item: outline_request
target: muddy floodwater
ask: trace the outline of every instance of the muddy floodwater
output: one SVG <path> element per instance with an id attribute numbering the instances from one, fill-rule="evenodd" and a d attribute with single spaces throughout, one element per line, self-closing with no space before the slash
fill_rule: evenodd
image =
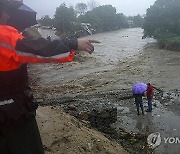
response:
<path id="1" fill-rule="evenodd" d="M 128 58 L 139 53 L 143 50 L 144 46 L 148 44 L 149 43 L 156 41 L 152 39 L 142 39 L 143 31 L 142 29 L 135 28 L 133 29 L 127 29 L 104 33 L 100 34 L 96 34 L 94 38 L 101 41 L 102 43 L 98 45 L 97 46 L 93 55 L 94 56 L 95 56 L 97 60 L 101 62 L 102 65 L 111 65 L 116 64 L 123 59 Z M 92 35 L 91 37 L 88 38 L 92 38 Z"/>
<path id="2" fill-rule="evenodd" d="M 95 49 L 94 53 L 90 55 L 82 52 L 77 53 L 74 62 L 63 64 L 43 64 L 29 65 L 29 71 L 31 82 L 36 98 L 44 100 L 58 98 L 60 103 L 62 99 L 67 99 L 64 104 L 68 102 L 80 104 L 78 101 L 85 102 L 101 103 L 105 102 L 114 104 L 118 110 L 117 122 L 112 125 L 117 129 L 123 129 L 128 132 L 133 133 L 140 133 L 148 135 L 152 133 L 160 132 L 161 138 L 161 144 L 154 149 L 155 154 L 180 154 L 180 145 L 179 141 L 180 137 L 180 95 L 180 83 L 179 79 L 180 75 L 180 52 L 176 51 L 171 51 L 160 49 L 158 47 L 155 40 L 150 38 L 142 39 L 143 34 L 143 30 L 139 28 L 131 28 L 88 36 L 86 38 L 99 40 L 102 44 L 95 44 Z M 131 92 L 131 86 L 137 82 L 150 82 L 157 88 L 153 102 L 153 112 L 138 116 L 137 115 L 133 98 L 124 99 L 120 99 L 120 95 L 126 95 L 123 91 Z M 145 109 L 147 109 L 147 99 L 143 98 Z"/>
<path id="3" fill-rule="evenodd" d="M 63 65 L 64 67 L 55 64 L 53 65 L 45 64 L 43 69 L 41 71 L 42 74 L 40 74 L 41 80 L 39 81 L 45 84 L 54 84 L 71 80 L 77 77 L 83 77 L 83 76 L 88 74 L 93 73 L 100 71 L 111 70 L 120 62 L 126 60 L 131 57 L 143 51 L 144 46 L 155 41 L 154 39 L 142 39 L 143 31 L 142 29 L 138 28 L 133 28 L 131 29 L 125 29 L 111 32 L 96 34 L 91 36 L 87 36 L 86 38 L 91 39 L 95 39 L 101 41 L 101 43 L 99 44 L 95 44 L 95 50 L 93 54 L 89 55 L 86 53 L 81 53 L 81 58 L 78 59 L 78 63 L 80 60 L 80 65 L 79 63 L 75 65 L 71 64 L 67 64 Z M 55 70 L 50 68 L 54 68 L 55 65 Z M 74 66 L 72 68 L 71 65 L 73 65 Z M 46 70 L 48 70 L 47 74 Z M 42 66 L 41 64 L 40 67 Z"/>

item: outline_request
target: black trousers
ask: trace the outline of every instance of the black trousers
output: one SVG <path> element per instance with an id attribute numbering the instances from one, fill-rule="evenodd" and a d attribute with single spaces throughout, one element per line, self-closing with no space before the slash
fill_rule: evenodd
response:
<path id="1" fill-rule="evenodd" d="M 4 129 L 0 128 L 0 154 L 44 154 L 44 152 L 41 139 L 40 136 L 39 131 L 35 117 L 34 117 L 30 119 L 22 125 L 18 125 L 11 128 Z"/>

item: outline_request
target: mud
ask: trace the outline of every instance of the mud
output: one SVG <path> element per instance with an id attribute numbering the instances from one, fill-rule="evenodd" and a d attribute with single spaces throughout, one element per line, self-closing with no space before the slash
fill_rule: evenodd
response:
<path id="1" fill-rule="evenodd" d="M 46 64 L 30 65 L 29 67 L 30 81 L 35 94 L 35 97 L 44 102 L 60 106 L 67 103 L 75 104 L 79 104 L 79 108 L 87 105 L 87 103 L 83 104 L 82 102 L 95 103 L 98 104 L 101 102 L 112 103 L 117 107 L 118 111 L 117 122 L 112 126 L 116 131 L 121 130 L 129 134 L 140 134 L 147 137 L 151 133 L 156 132 L 160 132 L 162 138 L 167 137 L 180 136 L 180 126 L 178 122 L 180 117 L 179 98 L 179 91 L 175 97 L 176 92 L 180 90 L 179 75 L 180 77 L 180 52 L 164 50 L 159 49 L 156 44 L 155 40 L 149 39 L 145 40 L 141 40 L 142 34 L 142 29 L 128 29 L 121 31 L 117 31 L 109 33 L 98 34 L 90 37 L 99 40 L 104 43 L 95 46 L 95 52 L 91 55 L 82 52 L 78 53 L 74 62 L 65 64 Z M 137 116 L 134 101 L 130 95 L 132 85 L 137 82 L 149 82 L 162 91 L 155 90 L 154 107 L 152 113 L 148 113 L 143 116 Z M 160 146 L 154 149 L 154 153 L 180 153 L 179 145 L 166 144 L 162 142 Z M 134 152 L 139 152 L 138 149 L 142 143 L 140 138 L 138 146 L 135 146 Z M 128 147 L 130 142 L 124 145 L 124 147 Z M 147 107 L 145 98 L 144 97 L 145 108 Z M 128 148 L 132 149 L 133 145 Z M 64 102 L 62 102 L 62 98 L 64 98 Z M 130 152 L 134 153 L 131 149 Z"/>

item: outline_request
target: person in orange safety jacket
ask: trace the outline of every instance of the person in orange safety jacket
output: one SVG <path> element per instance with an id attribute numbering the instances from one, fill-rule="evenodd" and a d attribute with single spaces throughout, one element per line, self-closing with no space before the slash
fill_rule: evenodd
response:
<path id="1" fill-rule="evenodd" d="M 8 7 L 5 2 L 0 2 L 0 154 L 43 154 L 44 152 L 41 139 L 35 118 L 35 112 L 38 106 L 36 101 L 33 96 L 31 89 L 28 84 L 27 63 L 35 63 L 56 62 L 60 63 L 69 62 L 73 60 L 75 51 L 80 50 L 92 53 L 94 49 L 93 43 L 99 43 L 99 41 L 93 40 L 72 38 L 72 39 L 67 38 L 63 38 L 58 40 L 49 41 L 45 39 L 41 38 L 35 40 L 31 38 L 25 37 L 18 32 L 18 30 L 13 27 L 6 25 L 9 18 L 8 11 Z"/>

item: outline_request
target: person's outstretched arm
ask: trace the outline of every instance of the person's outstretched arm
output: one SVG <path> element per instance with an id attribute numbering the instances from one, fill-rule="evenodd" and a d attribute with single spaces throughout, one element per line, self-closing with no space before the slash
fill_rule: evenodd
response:
<path id="1" fill-rule="evenodd" d="M 27 53 L 30 53 L 43 56 L 50 56 L 57 55 L 57 54 L 69 52 L 71 50 L 76 50 L 85 51 L 89 53 L 91 53 L 94 51 L 94 47 L 92 43 L 100 43 L 100 42 L 96 40 L 82 39 L 84 38 L 78 39 L 74 38 L 70 39 L 66 38 L 61 39 L 50 42 L 47 40 L 43 38 L 36 39 L 28 38 L 24 38 L 22 39 L 18 39 L 16 46 L 16 50 Z"/>
<path id="2" fill-rule="evenodd" d="M 77 48 L 77 39 L 72 39 L 70 40 L 66 38 L 52 41 L 53 42 L 50 42 L 47 40 L 43 38 L 36 39 L 28 38 L 24 38 L 22 39 L 18 39 L 15 47 L 16 53 L 14 56 L 14 58 L 17 62 L 24 63 L 28 62 L 29 63 L 36 63 L 41 62 L 39 63 L 48 62 L 60 62 L 58 63 L 68 62 L 72 61 L 74 57 L 74 52 Z"/>
<path id="3" fill-rule="evenodd" d="M 51 59 L 52 61 L 63 62 L 72 61 L 74 57 L 74 51 L 76 50 L 80 50 L 85 51 L 89 53 L 91 53 L 94 51 L 94 47 L 92 43 L 100 43 L 100 42 L 95 40 L 81 39 L 71 38 L 73 39 L 65 38 L 61 39 L 50 42 L 48 40 L 41 38 L 34 40 L 36 39 L 28 38 L 24 38 L 22 39 L 18 39 L 16 45 L 16 50 L 18 54 L 19 55 L 24 57 L 18 59 L 21 61 L 26 62 L 45 62 L 50 60 Z M 28 55 L 28 58 L 24 58 L 27 57 Z M 36 58 L 37 60 L 37 61 L 35 60 Z M 32 60 L 31 58 L 32 56 Z"/>

